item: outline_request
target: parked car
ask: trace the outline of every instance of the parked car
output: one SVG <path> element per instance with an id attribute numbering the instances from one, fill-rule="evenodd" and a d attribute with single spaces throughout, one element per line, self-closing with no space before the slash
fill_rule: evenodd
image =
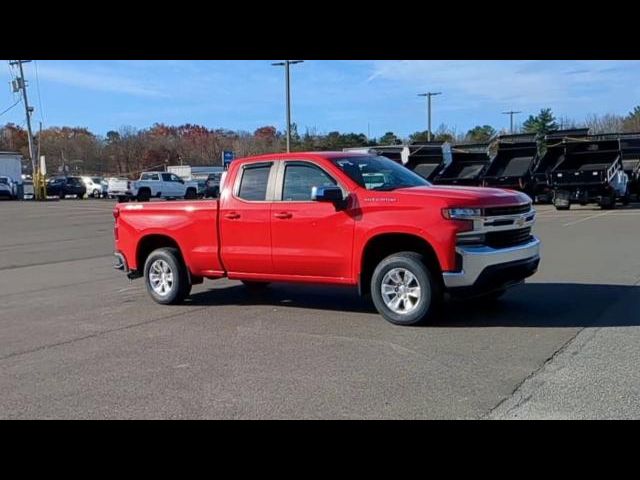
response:
<path id="1" fill-rule="evenodd" d="M 71 195 L 76 196 L 76 198 L 80 199 L 84 198 L 86 191 L 86 187 L 81 177 L 56 177 L 49 179 L 46 185 L 46 192 L 47 196 L 58 196 L 61 200 Z"/>
<path id="2" fill-rule="evenodd" d="M 198 184 L 194 181 L 185 181 L 173 173 L 165 172 L 143 172 L 139 180 L 131 183 L 131 196 L 140 202 L 146 202 L 153 198 L 178 199 L 193 199 L 197 198 Z"/>
<path id="3" fill-rule="evenodd" d="M 202 283 L 204 278 L 217 279 L 225 277 L 242 281 L 250 288 L 261 288 L 270 282 L 292 282 L 356 286 L 361 294 L 370 295 L 378 312 L 392 324 L 414 325 L 427 319 L 446 293 L 459 297 L 481 296 L 494 299 L 538 270 L 540 241 L 531 234 L 536 215 L 529 197 L 521 192 L 489 188 L 432 186 L 427 180 L 386 157 L 342 152 L 273 154 L 234 160 L 224 178 L 219 200 L 211 201 L 117 205 L 114 210 L 115 264 L 131 278 L 143 277 L 150 297 L 160 304 L 177 304 L 190 294 L 192 285 Z"/>
<path id="4" fill-rule="evenodd" d="M 101 179 L 98 177 L 94 177 L 82 176 L 82 180 L 86 188 L 87 195 L 96 198 L 100 198 L 102 195 L 102 188 Z"/>
<path id="5" fill-rule="evenodd" d="M 18 197 L 18 188 L 17 184 L 11 177 L 5 176 L 0 176 L 0 197 L 7 198 L 11 200 L 16 200 Z"/>
<path id="6" fill-rule="evenodd" d="M 31 178 L 23 180 L 23 199 L 26 200 L 31 200 L 35 198 L 35 191 L 33 182 L 34 181 L 30 179 Z"/>
<path id="7" fill-rule="evenodd" d="M 131 197 L 131 181 L 126 178 L 109 178 L 108 181 L 107 193 L 109 198 L 116 198 L 120 202 L 124 202 L 128 201 Z"/>
<path id="8" fill-rule="evenodd" d="M 209 174 L 205 182 L 204 189 L 204 198 L 218 198 L 220 191 L 220 182 L 222 173 L 213 173 Z"/>

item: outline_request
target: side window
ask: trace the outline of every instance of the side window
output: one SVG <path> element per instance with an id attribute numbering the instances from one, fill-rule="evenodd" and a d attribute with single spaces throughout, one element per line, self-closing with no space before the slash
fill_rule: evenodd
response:
<path id="1" fill-rule="evenodd" d="M 167 173 L 162 173 L 161 176 L 162 176 L 162 180 L 166 182 L 170 182 L 171 180 L 171 174 Z"/>
<path id="2" fill-rule="evenodd" d="M 150 174 L 144 174 L 141 176 L 141 180 L 143 181 L 147 181 L 152 179 L 152 175 Z"/>
<path id="3" fill-rule="evenodd" d="M 176 182 L 180 182 L 180 178 L 176 175 L 175 174 L 171 174 L 171 181 Z"/>
<path id="4" fill-rule="evenodd" d="M 285 168 L 282 196 L 282 201 L 311 201 L 311 196 L 312 188 L 322 186 L 335 186 L 336 182 L 323 171 L 319 168 L 309 164 L 288 164 Z"/>
<path id="5" fill-rule="evenodd" d="M 246 167 L 243 169 L 241 181 L 238 192 L 238 197 L 245 200 L 252 201 L 264 201 L 266 200 L 269 175 L 271 170 L 271 165 L 259 165 L 261 166 L 250 167 Z"/>

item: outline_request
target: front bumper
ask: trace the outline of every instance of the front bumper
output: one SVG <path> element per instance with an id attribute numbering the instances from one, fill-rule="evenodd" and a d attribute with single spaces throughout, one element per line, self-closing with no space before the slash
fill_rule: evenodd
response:
<path id="1" fill-rule="evenodd" d="M 507 248 L 496 249 L 486 246 L 456 246 L 456 252 L 462 259 L 460 272 L 443 272 L 444 285 L 448 289 L 467 289 L 488 290 L 495 289 L 508 284 L 517 283 L 536 272 L 540 258 L 540 241 L 535 237 L 527 243 Z"/>

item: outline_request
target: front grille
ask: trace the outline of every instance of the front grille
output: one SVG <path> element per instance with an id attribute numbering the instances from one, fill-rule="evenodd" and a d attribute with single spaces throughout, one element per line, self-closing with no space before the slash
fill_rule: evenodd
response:
<path id="1" fill-rule="evenodd" d="M 526 243 L 531 240 L 531 227 L 521 229 L 490 232 L 485 235 L 485 244 L 492 248 L 505 248 L 520 245 Z"/>
<path id="2" fill-rule="evenodd" d="M 494 207 L 484 208 L 484 216 L 492 216 L 513 215 L 525 213 L 529 212 L 531 209 L 531 203 L 526 203 L 528 204 L 514 206 Z"/>

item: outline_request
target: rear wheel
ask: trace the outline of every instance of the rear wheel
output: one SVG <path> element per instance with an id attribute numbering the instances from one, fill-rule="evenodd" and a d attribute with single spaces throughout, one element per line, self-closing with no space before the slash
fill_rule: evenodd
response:
<path id="1" fill-rule="evenodd" d="M 614 209 L 616 205 L 616 197 L 614 192 L 613 191 L 610 195 L 602 197 L 600 203 L 601 208 L 607 210 Z"/>
<path id="2" fill-rule="evenodd" d="M 151 197 L 151 193 L 149 189 L 148 188 L 144 188 L 139 191 L 136 198 L 138 202 L 147 202 L 149 201 Z"/>
<path id="3" fill-rule="evenodd" d="M 188 188 L 185 193 L 185 199 L 196 199 L 197 197 L 197 190 L 193 188 Z"/>
<path id="4" fill-rule="evenodd" d="M 373 302 L 378 312 L 388 321 L 394 324 L 407 326 L 420 324 L 427 320 L 442 298 L 441 288 L 424 262 L 423 256 L 415 252 L 399 252 L 388 257 L 381 261 L 375 269 L 371 281 L 371 294 Z"/>
<path id="5" fill-rule="evenodd" d="M 176 304 L 180 303 L 190 294 L 191 288 L 187 269 L 182 260 L 178 250 L 175 248 L 162 248 L 154 251 L 150 254 L 145 263 L 144 270 L 145 283 L 147 290 L 154 301 L 161 304 Z"/>

